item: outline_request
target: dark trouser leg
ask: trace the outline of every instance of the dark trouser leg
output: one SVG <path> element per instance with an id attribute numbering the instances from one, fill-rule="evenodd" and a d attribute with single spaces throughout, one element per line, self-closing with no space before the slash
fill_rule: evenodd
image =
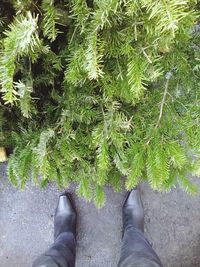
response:
<path id="1" fill-rule="evenodd" d="M 119 267 L 161 267 L 162 265 L 160 261 L 160 260 L 144 235 L 143 232 L 133 227 L 130 227 L 125 230 L 123 238 L 123 243 L 122 247 L 120 260 L 118 266 Z"/>
<path id="2" fill-rule="evenodd" d="M 72 233 L 64 232 L 59 235 L 52 246 L 34 262 L 32 267 L 74 267 L 75 265 L 75 244 L 76 244 L 74 236 Z"/>

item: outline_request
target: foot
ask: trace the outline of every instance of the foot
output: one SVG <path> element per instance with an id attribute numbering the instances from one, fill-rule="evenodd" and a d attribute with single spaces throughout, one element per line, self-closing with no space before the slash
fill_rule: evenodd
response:
<path id="1" fill-rule="evenodd" d="M 140 195 L 140 191 L 139 188 L 136 188 L 131 191 L 128 194 L 123 206 L 123 230 L 125 230 L 127 228 L 132 226 L 133 227 L 144 232 L 144 214 L 143 207 Z"/>
<path id="2" fill-rule="evenodd" d="M 75 209 L 72 203 L 71 196 L 67 193 L 63 193 L 65 194 L 60 195 L 58 203 L 55 214 L 54 223 L 54 239 L 56 239 L 61 233 L 65 232 L 69 232 L 73 234 L 76 239 L 76 223 L 77 217 Z"/>

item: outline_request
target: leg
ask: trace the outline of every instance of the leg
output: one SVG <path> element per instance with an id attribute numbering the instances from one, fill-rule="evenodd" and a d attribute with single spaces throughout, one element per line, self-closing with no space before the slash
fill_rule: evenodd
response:
<path id="1" fill-rule="evenodd" d="M 142 232 L 137 229 L 133 227 L 131 229 L 131 227 L 127 229 L 126 228 L 123 238 L 123 243 L 122 247 L 120 260 L 118 266 L 121 267 L 158 267 L 162 266 L 162 265 L 158 257 L 147 240 Z"/>
<path id="2" fill-rule="evenodd" d="M 33 267 L 40 267 L 38 266 L 45 267 L 61 267 L 59 266 L 66 267 L 74 267 L 75 265 L 75 241 L 74 236 L 70 233 L 63 233 L 57 238 L 52 246 L 42 255 L 34 262 Z"/>
<path id="3" fill-rule="evenodd" d="M 43 254 L 33 263 L 33 267 L 75 267 L 75 249 L 76 243 L 75 239 L 76 235 L 76 213 L 68 195 L 62 195 L 59 199 L 58 205 L 56 210 L 54 224 L 54 244 Z"/>
<path id="4" fill-rule="evenodd" d="M 124 230 L 123 239 L 123 243 L 122 247 L 120 260 L 118 266 L 119 267 L 161 267 L 162 265 L 158 257 L 147 240 L 144 235 L 144 218 L 142 202 L 141 201 L 139 189 L 134 189 L 128 195 L 123 207 L 123 232 Z"/>

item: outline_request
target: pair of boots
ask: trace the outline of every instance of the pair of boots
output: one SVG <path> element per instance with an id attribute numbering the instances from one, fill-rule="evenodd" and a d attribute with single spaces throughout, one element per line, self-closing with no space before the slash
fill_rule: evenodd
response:
<path id="1" fill-rule="evenodd" d="M 74 238 L 76 238 L 76 224 L 77 216 L 75 208 L 70 195 L 66 193 L 65 194 L 60 196 L 59 199 L 58 205 L 55 213 L 54 226 L 54 237 L 55 241 L 56 239 L 61 233 L 65 232 L 69 232 L 73 234 Z M 128 227 L 133 227 L 140 230 L 144 233 L 144 215 L 143 208 L 140 196 L 139 191 L 140 190 L 136 189 L 128 193 L 128 194 L 124 203 L 123 208 L 123 233 Z"/>
<path id="2" fill-rule="evenodd" d="M 137 188 L 129 192 L 124 203 L 122 211 L 123 221 L 123 242 L 120 260 L 118 266 L 121 267 L 157 267 L 162 265 L 158 257 L 147 240 L 144 236 L 144 215 L 143 208 L 140 196 L 140 190 Z M 65 193 L 59 197 L 58 205 L 55 213 L 54 226 L 54 244 L 42 255 L 34 262 L 33 267 L 75 267 L 75 256 L 76 234 L 76 226 L 77 216 L 75 208 L 71 198 L 69 194 Z"/>

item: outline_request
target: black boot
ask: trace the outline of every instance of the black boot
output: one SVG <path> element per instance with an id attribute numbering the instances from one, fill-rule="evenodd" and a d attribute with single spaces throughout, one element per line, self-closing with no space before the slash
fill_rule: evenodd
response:
<path id="1" fill-rule="evenodd" d="M 77 216 L 76 211 L 72 202 L 72 200 L 69 194 L 67 193 L 63 193 L 65 194 L 60 195 L 58 203 L 55 214 L 54 223 L 54 237 L 55 241 L 56 239 L 60 234 L 65 232 L 74 234 L 73 235 L 75 239 L 76 237 L 76 226 Z"/>
<path id="2" fill-rule="evenodd" d="M 140 196 L 140 192 L 138 188 L 134 188 L 131 192 L 130 191 L 127 197 L 123 206 L 123 241 L 120 260 L 118 266 L 119 267 L 137 267 L 141 266 L 146 267 L 162 267 L 160 260 L 148 241 L 144 235 L 144 215 L 142 203 Z"/>
<path id="3" fill-rule="evenodd" d="M 123 212 L 122 210 L 123 216 L 123 232 L 128 228 L 133 226 L 135 228 L 144 232 L 144 214 L 142 202 L 141 200 L 139 188 L 136 188 L 129 192 L 123 206 Z"/>
<path id="4" fill-rule="evenodd" d="M 60 195 L 58 203 L 55 214 L 54 223 L 54 242 L 50 248 L 33 262 L 33 267 L 51 266 L 58 267 L 75 267 L 76 241 L 76 218 L 77 220 L 76 212 L 74 207 L 70 195 L 67 193 L 63 193 L 65 194 Z"/>

